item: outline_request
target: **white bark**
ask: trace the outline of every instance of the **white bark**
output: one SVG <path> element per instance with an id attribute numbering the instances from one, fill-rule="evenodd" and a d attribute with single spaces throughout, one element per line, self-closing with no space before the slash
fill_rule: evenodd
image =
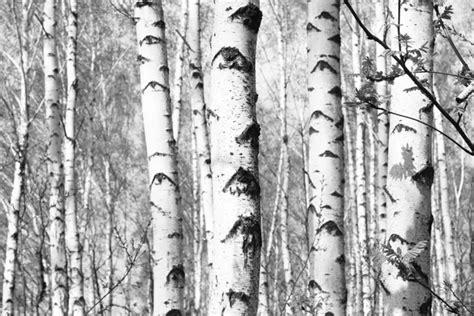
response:
<path id="1" fill-rule="evenodd" d="M 310 254 L 310 280 L 308 285 L 314 310 L 317 314 L 331 313 L 335 315 L 344 315 L 346 307 L 346 294 L 344 268 L 343 203 L 343 170 L 344 164 L 343 141 L 343 121 L 341 105 L 340 48 L 339 12 L 340 1 L 312 1 L 308 3 L 308 80 L 310 121 L 308 170 L 310 182 L 309 231 L 312 246 Z"/>
<path id="2" fill-rule="evenodd" d="M 431 164 L 431 130 L 422 124 L 394 115 L 390 115 L 389 157 L 388 166 L 387 194 L 388 198 L 387 219 L 388 246 L 404 255 L 414 245 L 421 241 L 430 241 L 430 234 L 432 217 L 430 207 L 430 188 L 433 180 L 434 170 Z M 409 278 L 407 274 L 394 265 L 387 262 L 382 265 L 382 275 L 381 280 L 388 291 L 385 296 L 385 313 L 392 315 L 426 315 L 430 312 L 431 300 L 431 295 L 424 287 Z M 433 40 L 432 16 L 432 1 L 428 0 L 419 1 L 409 0 L 401 6 L 400 29 L 400 34 L 409 34 L 411 38 L 410 43 L 411 47 L 418 48 Z M 405 91 L 413 86 L 413 82 L 406 75 L 395 79 L 392 89 L 392 98 L 391 107 L 392 111 L 422 120 L 427 124 L 431 124 L 432 118 L 432 110 L 431 105 L 427 98 L 417 90 Z M 430 285 L 429 268 L 429 246 L 414 260 L 417 266 L 415 276 L 418 281 Z M 428 53 L 421 53 L 429 60 L 423 65 L 428 71 L 432 69 L 432 65 L 429 61 L 432 53 L 432 47 L 427 45 Z M 432 86 L 432 76 L 428 74 L 418 74 L 419 80 L 426 80 L 427 85 Z M 398 21 L 398 7 L 390 9 L 395 18 L 394 21 Z M 413 67 L 412 61 L 407 59 L 407 67 Z M 400 43 L 403 51 L 406 47 L 405 43 Z M 392 47 L 398 47 L 396 40 Z"/>
<path id="3" fill-rule="evenodd" d="M 159 315 L 183 313 L 183 300 L 185 276 L 183 264 L 183 244 L 182 211 L 180 207 L 175 140 L 173 138 L 169 89 L 169 71 L 167 59 L 165 32 L 165 25 L 163 15 L 162 2 L 158 0 L 153 2 L 143 1 L 137 1 L 135 5 L 135 14 L 140 66 L 141 91 L 145 136 L 148 158 L 150 201 L 152 214 L 153 240 L 152 246 L 153 266 L 153 315 Z"/>
<path id="4" fill-rule="evenodd" d="M 258 176 L 258 140 L 260 128 L 256 121 L 255 60 L 257 35 L 262 16 L 258 0 L 215 0 L 215 16 L 212 40 L 211 97 L 209 115 L 213 180 L 215 226 L 213 252 L 213 271 L 209 315 L 255 315 L 257 311 L 261 239 L 260 220 L 260 190 Z"/>
<path id="5" fill-rule="evenodd" d="M 452 290 L 456 292 L 459 279 L 456 267 L 457 256 L 455 254 L 452 217 L 455 215 L 450 208 L 449 203 L 449 193 L 447 167 L 446 154 L 446 150 L 444 136 L 439 133 L 435 133 L 436 150 L 436 154 L 435 158 L 437 163 L 438 176 L 439 182 L 439 210 L 442 216 L 442 221 L 444 236 L 442 245 L 444 246 L 437 251 L 439 256 L 444 255 L 446 265 L 444 279 L 452 285 Z M 434 124 L 437 129 L 444 132 L 442 117 L 440 111 L 434 111 Z M 453 299 L 451 293 L 447 296 Z"/>
<path id="6" fill-rule="evenodd" d="M 195 0 L 181 0 L 181 6 L 180 25 L 177 43 L 177 51 L 175 63 L 174 93 L 174 101 L 172 117 L 173 127 L 173 132 L 174 138 L 177 142 L 179 140 L 181 125 L 181 120 L 183 88 L 183 67 L 185 56 L 186 48 L 184 40 L 187 36 L 188 26 L 188 12 L 189 2 Z"/>
<path id="7" fill-rule="evenodd" d="M 62 132 L 60 107 L 59 102 L 59 80 L 58 76 L 59 72 L 56 45 L 56 34 L 55 30 L 56 22 L 55 18 L 56 4 L 56 0 L 45 0 L 43 19 L 44 37 L 44 62 L 45 84 L 45 98 L 46 116 L 48 124 L 49 140 L 47 155 L 50 190 L 49 211 L 51 224 L 49 236 L 50 238 L 50 250 L 51 272 L 52 287 L 51 291 L 52 299 L 52 315 L 67 315 L 68 306 L 67 297 L 67 271 L 65 237 L 65 222 L 63 189 L 64 185 L 62 178 L 63 176 L 63 169 L 61 153 L 61 138 Z"/>
<path id="8" fill-rule="evenodd" d="M 76 195 L 76 182 L 74 173 L 75 169 L 75 118 L 77 91 L 76 61 L 77 41 L 77 0 L 69 0 L 69 6 L 67 22 L 67 59 L 66 63 L 67 71 L 67 104 L 65 122 L 65 131 L 66 135 L 65 139 L 64 156 L 65 188 L 64 186 L 65 196 L 66 243 L 69 260 L 70 286 L 69 289 L 69 312 L 73 315 L 83 315 L 85 306 L 83 291 L 82 252 L 77 224 Z"/>

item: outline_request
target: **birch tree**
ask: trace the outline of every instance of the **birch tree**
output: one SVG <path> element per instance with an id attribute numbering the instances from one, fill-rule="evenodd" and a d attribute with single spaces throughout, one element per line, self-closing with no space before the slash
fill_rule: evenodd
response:
<path id="1" fill-rule="evenodd" d="M 153 241 L 152 245 L 153 265 L 153 315 L 178 315 L 183 314 L 183 301 L 185 274 L 183 263 L 183 244 L 182 212 L 180 206 L 175 142 L 173 135 L 169 89 L 169 72 L 167 56 L 165 33 L 165 25 L 161 0 L 153 1 L 136 1 L 135 6 L 136 31 L 138 44 L 138 58 L 140 65 L 141 96 L 148 162 L 149 176 L 150 200 L 153 222 Z"/>
<path id="2" fill-rule="evenodd" d="M 310 121 L 309 136 L 309 164 L 308 169 L 311 187 L 310 192 L 309 216 L 310 226 L 309 234 L 312 246 L 310 256 L 310 280 L 308 285 L 313 301 L 313 305 L 317 314 L 331 313 L 335 315 L 344 315 L 346 298 L 344 266 L 343 207 L 343 163 L 344 159 L 343 148 L 343 122 L 341 106 L 340 47 L 339 8 L 340 4 L 338 0 L 332 1 L 308 1 L 308 81 Z"/>
<path id="3" fill-rule="evenodd" d="M 20 233 L 19 227 L 22 202 L 22 197 L 24 192 L 29 132 L 29 99 L 28 65 L 29 63 L 27 50 L 29 42 L 30 12 L 27 1 L 23 1 L 22 23 L 16 25 L 16 31 L 18 35 L 18 44 L 20 51 L 18 60 L 11 59 L 17 69 L 20 80 L 20 91 L 18 101 L 18 114 L 13 117 L 14 126 L 16 127 L 14 141 L 11 145 L 14 159 L 14 169 L 12 187 L 9 203 L 3 203 L 7 218 L 8 223 L 7 228 L 7 237 L 5 248 L 5 256 L 3 276 L 2 299 L 2 315 L 6 316 L 14 314 L 16 277 L 18 244 Z"/>
<path id="4" fill-rule="evenodd" d="M 209 315 L 253 315 L 257 313 L 261 241 L 260 218 L 260 189 L 258 175 L 258 151 L 260 127 L 256 120 L 255 58 L 257 35 L 262 17 L 258 0 L 217 0 L 214 7 L 215 16 L 212 39 L 211 58 L 211 85 L 210 90 L 211 100 L 208 115 L 209 119 L 213 178 L 213 206 L 215 218 L 213 253 L 213 269 Z"/>
<path id="5" fill-rule="evenodd" d="M 434 170 L 431 164 L 431 130 L 426 126 L 399 116 L 389 115 L 390 128 L 388 156 L 388 169 L 387 192 L 388 198 L 387 213 L 387 249 L 404 256 L 415 251 L 418 256 L 407 264 L 385 262 L 382 267 L 382 281 L 385 288 L 385 313 L 392 315 L 429 315 L 431 305 L 431 296 L 426 287 L 430 285 L 429 268 L 429 247 L 421 251 L 424 242 L 429 244 L 432 219 L 430 207 L 430 188 L 433 181 Z M 432 70 L 432 45 L 433 37 L 432 14 L 432 0 L 415 1 L 410 0 L 390 8 L 397 26 L 394 32 L 398 33 L 394 42 L 407 67 L 419 66 L 420 62 L 427 71 Z M 394 80 L 392 90 L 391 111 L 418 118 L 430 126 L 432 119 L 432 107 L 427 97 L 417 89 L 412 89 L 413 83 L 406 74 Z M 416 75 L 428 88 L 432 87 L 432 76 L 428 73 Z"/>
<path id="6" fill-rule="evenodd" d="M 66 264 L 64 197 L 63 168 L 61 153 L 61 137 L 62 133 L 61 118 L 59 95 L 59 73 L 58 60 L 56 48 L 56 21 L 55 17 L 57 4 L 55 0 L 46 0 L 44 6 L 43 22 L 44 36 L 44 64 L 45 86 L 45 99 L 46 115 L 49 133 L 47 155 L 50 192 L 49 206 L 50 224 L 50 245 L 52 310 L 52 315 L 66 315 L 68 310 L 67 293 L 67 262 Z"/>
<path id="7" fill-rule="evenodd" d="M 83 315 L 85 304 L 83 289 L 82 254 L 77 225 L 76 202 L 75 156 L 75 147 L 76 143 L 75 136 L 75 119 L 77 92 L 76 58 L 77 46 L 77 19 L 78 13 L 76 0 L 69 0 L 69 7 L 67 11 L 67 58 L 66 62 L 67 72 L 67 99 L 65 123 L 65 141 L 64 152 L 65 186 L 64 190 L 65 194 L 66 243 L 69 260 L 70 281 L 69 294 L 69 311 L 74 315 Z"/>

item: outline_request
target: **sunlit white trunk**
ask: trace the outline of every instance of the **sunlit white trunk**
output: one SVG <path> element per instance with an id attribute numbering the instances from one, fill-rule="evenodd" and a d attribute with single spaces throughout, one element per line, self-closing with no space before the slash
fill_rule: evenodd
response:
<path id="1" fill-rule="evenodd" d="M 180 207 L 175 140 L 173 138 L 169 89 L 169 70 L 168 66 L 165 33 L 165 25 L 161 0 L 153 1 L 137 1 L 135 5 L 135 16 L 138 45 L 138 59 L 140 63 L 141 95 L 149 174 L 150 203 L 152 214 L 153 241 L 152 246 L 153 268 L 153 315 L 167 315 L 183 314 L 183 300 L 185 276 L 183 264 L 183 244 L 182 211 Z"/>
<path id="2" fill-rule="evenodd" d="M 50 221 L 50 249 L 51 273 L 52 287 L 51 291 L 52 299 L 52 315 L 66 315 L 68 310 L 67 293 L 67 269 L 65 239 L 65 226 L 64 201 L 63 190 L 64 186 L 63 179 L 63 167 L 61 155 L 61 137 L 62 133 L 61 116 L 59 101 L 59 74 L 58 61 L 56 47 L 56 34 L 55 30 L 56 24 L 55 16 L 56 6 L 56 0 L 46 0 L 44 6 L 43 23 L 44 33 L 44 63 L 45 85 L 45 98 L 46 116 L 48 125 L 49 139 L 47 154 L 48 168 L 50 191 L 49 209 Z"/>
<path id="3" fill-rule="evenodd" d="M 439 196 L 439 209 L 442 215 L 442 222 L 444 234 L 443 243 L 444 256 L 445 256 L 446 271 L 445 280 L 451 284 L 453 291 L 456 291 L 459 279 L 456 265 L 457 259 L 455 253 L 453 231 L 453 224 L 452 219 L 455 215 L 449 205 L 449 191 L 446 155 L 446 150 L 444 136 L 439 133 L 435 133 L 435 140 L 437 149 L 435 158 L 437 162 L 438 169 L 439 189 L 440 189 Z M 437 129 L 444 132 L 442 116 L 440 112 L 436 110 L 434 113 L 434 124 Z M 441 249 L 438 249 L 438 254 L 442 255 Z"/>
<path id="4" fill-rule="evenodd" d="M 346 295 L 344 270 L 343 201 L 344 194 L 343 181 L 344 154 L 343 149 L 343 121 L 341 105 L 340 48 L 339 10 L 340 4 L 338 0 L 331 1 L 308 1 L 308 22 L 307 26 L 308 42 L 308 72 L 309 110 L 310 115 L 308 172 L 310 181 L 309 232 L 312 247 L 310 251 L 310 277 L 308 285 L 314 311 L 318 314 L 344 315 L 346 307 Z"/>
<path id="5" fill-rule="evenodd" d="M 433 180 L 434 170 L 431 164 L 431 129 L 421 124 L 399 116 L 389 115 L 390 125 L 387 192 L 388 201 L 387 210 L 387 226 L 388 246 L 403 256 L 412 246 L 421 241 L 429 242 L 432 219 L 430 205 L 430 190 Z M 415 259 L 416 271 L 413 276 L 408 276 L 406 271 L 402 271 L 390 262 L 383 263 L 381 280 L 385 287 L 385 313 L 392 315 L 426 315 L 430 313 L 431 301 L 430 292 L 419 283 L 429 286 L 430 282 L 429 271 L 429 246 Z M 433 68 L 431 61 L 433 33 L 432 18 L 432 0 L 410 0 L 402 3 L 400 11 L 395 3 L 391 10 L 396 22 L 401 12 L 400 34 L 410 34 L 410 46 L 418 49 L 425 44 L 426 52 L 421 52 L 422 56 L 427 58 L 423 68 L 429 71 Z M 417 90 L 412 90 L 413 83 L 406 75 L 395 79 L 392 89 L 391 111 L 418 119 L 430 125 L 432 121 L 432 106 L 426 97 Z M 427 74 L 418 74 L 419 80 L 425 80 L 428 87 L 432 86 L 432 75 Z M 406 50 L 406 43 L 395 40 L 391 47 Z M 408 67 L 413 67 L 413 62 L 409 58 L 406 62 Z"/>
<path id="6" fill-rule="evenodd" d="M 69 6 L 67 22 L 67 59 L 66 63 L 67 71 L 67 102 L 65 122 L 65 130 L 64 161 L 65 185 L 64 189 L 65 195 L 66 244 L 69 260 L 70 281 L 69 294 L 69 312 L 73 315 L 84 315 L 85 302 L 83 294 L 82 250 L 80 243 L 77 224 L 76 205 L 76 187 L 74 171 L 75 169 L 75 117 L 77 93 L 76 61 L 77 33 L 77 0 L 69 0 Z"/>
<path id="7" fill-rule="evenodd" d="M 215 16 L 212 40 L 211 65 L 211 100 L 208 112 L 210 127 L 213 180 L 214 208 L 215 221 L 213 251 L 213 274 L 211 278 L 211 294 L 208 315 L 255 315 L 257 311 L 261 240 L 260 217 L 260 189 L 258 177 L 258 149 L 260 128 L 256 120 L 255 60 L 257 35 L 262 16 L 258 0 L 215 0 Z"/>

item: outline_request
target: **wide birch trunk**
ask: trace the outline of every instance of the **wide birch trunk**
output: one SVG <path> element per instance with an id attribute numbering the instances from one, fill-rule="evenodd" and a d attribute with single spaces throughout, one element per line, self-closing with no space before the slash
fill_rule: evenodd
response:
<path id="1" fill-rule="evenodd" d="M 49 234 L 50 242 L 51 282 L 52 310 L 52 315 L 67 315 L 68 307 L 68 303 L 67 299 L 68 289 L 66 250 L 65 241 L 65 224 L 64 201 L 63 190 L 64 186 L 63 179 L 63 167 L 61 153 L 61 137 L 62 133 L 61 116 L 59 101 L 59 75 L 58 60 L 56 48 L 56 21 L 55 17 L 56 5 L 56 0 L 46 0 L 44 6 L 43 24 L 44 32 L 44 63 L 45 85 L 45 101 L 47 124 L 48 122 L 49 142 L 47 152 L 48 169 L 50 190 L 49 208 L 50 222 L 50 230 Z"/>
<path id="2" fill-rule="evenodd" d="M 340 48 L 339 10 L 340 4 L 338 0 L 331 1 L 308 1 L 308 81 L 310 121 L 309 134 L 309 147 L 308 170 L 310 182 L 309 231 L 312 246 L 310 252 L 310 280 L 308 284 L 315 314 L 323 314 L 344 315 L 346 307 L 346 295 L 344 270 L 343 201 L 343 176 L 344 159 L 343 146 L 343 121 L 341 105 Z"/>
<path id="3" fill-rule="evenodd" d="M 404 256 L 413 246 L 422 241 L 430 242 L 430 235 L 432 219 L 430 203 L 430 190 L 433 180 L 434 170 L 431 163 L 431 129 L 419 123 L 394 115 L 389 115 L 390 124 L 387 193 L 388 198 L 387 213 L 387 225 L 388 247 Z M 383 263 L 381 280 L 385 287 L 385 313 L 391 315 L 429 315 L 431 306 L 431 294 L 421 283 L 426 286 L 430 285 L 429 259 L 430 253 L 429 246 L 410 264 L 415 270 L 404 271 L 389 262 Z M 391 10 L 395 20 L 400 26 L 400 34 L 411 34 L 409 43 L 412 48 L 419 48 L 426 44 L 427 53 L 422 52 L 422 56 L 428 58 L 423 67 L 428 71 L 432 69 L 430 59 L 433 48 L 432 6 L 432 0 L 410 0 L 403 3 L 399 9 L 396 4 Z M 415 85 L 406 75 L 395 79 L 392 89 L 391 110 L 421 120 L 430 125 L 432 121 L 432 107 L 426 96 L 418 90 L 409 89 Z M 425 80 L 426 85 L 431 88 L 433 77 L 429 74 L 418 74 L 419 80 Z M 395 41 L 392 46 L 405 52 L 407 43 Z M 410 58 L 405 61 L 408 67 L 414 66 Z"/>
<path id="4" fill-rule="evenodd" d="M 169 88 L 169 72 L 167 56 L 165 33 L 165 25 L 161 0 L 154 1 L 137 1 L 135 5 L 135 15 L 140 67 L 141 91 L 145 136 L 148 159 L 150 199 L 152 216 L 153 240 L 152 246 L 153 266 L 153 315 L 167 315 L 184 314 L 183 303 L 185 276 L 183 257 L 183 242 L 182 211 L 180 207 L 176 153 L 176 143 L 173 137 Z"/>
<path id="5" fill-rule="evenodd" d="M 210 126 L 214 202 L 213 206 L 215 218 L 213 254 L 213 269 L 209 315 L 253 315 L 257 313 L 260 259 L 260 251 L 262 242 L 260 224 L 260 190 L 258 174 L 258 149 L 260 128 L 256 120 L 255 56 L 257 36 L 262 17 L 258 0 L 216 0 L 214 26 L 212 38 L 211 67 L 211 100 L 208 115 Z"/>

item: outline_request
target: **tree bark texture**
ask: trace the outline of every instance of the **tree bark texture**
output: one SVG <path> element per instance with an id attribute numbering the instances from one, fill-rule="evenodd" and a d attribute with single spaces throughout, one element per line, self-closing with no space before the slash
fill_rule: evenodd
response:
<path id="1" fill-rule="evenodd" d="M 161 0 L 155 1 L 137 1 L 135 5 L 135 15 L 138 46 L 138 58 L 140 65 L 141 91 L 145 136 L 148 158 L 150 201 L 152 214 L 153 240 L 152 246 L 153 268 L 153 315 L 173 315 L 184 314 L 183 307 L 183 300 L 185 277 L 183 262 L 183 244 L 182 211 L 180 207 L 180 197 L 178 183 L 176 152 L 176 145 L 173 136 L 169 87 L 169 72 L 167 56 L 165 33 L 165 25 Z"/>
<path id="2" fill-rule="evenodd" d="M 390 124 L 387 191 L 388 200 L 387 211 L 387 246 L 403 256 L 421 241 L 430 242 L 430 234 L 432 221 L 430 191 L 433 180 L 434 172 L 431 162 L 431 129 L 419 123 L 394 115 L 389 115 Z M 385 262 L 382 266 L 382 281 L 385 287 L 385 313 L 391 315 L 429 315 L 431 306 L 431 294 L 421 283 L 428 287 L 430 283 L 429 259 L 430 253 L 429 246 L 409 264 L 414 268 L 407 271 L 403 266 Z M 424 44 L 427 52 L 421 52 L 422 57 L 428 58 L 424 63 L 424 68 L 429 72 L 432 68 L 431 58 L 433 50 L 432 0 L 410 0 L 402 3 L 400 8 L 396 3 L 391 9 L 395 22 L 400 25 L 400 34 L 410 34 L 411 39 L 408 44 L 402 40 L 395 40 L 392 46 L 404 52 L 411 48 L 421 48 Z M 392 89 L 391 111 L 420 119 L 430 126 L 432 122 L 432 107 L 426 96 L 416 90 L 410 89 L 414 83 L 405 75 L 395 79 Z M 428 87 L 432 87 L 432 76 L 428 74 L 418 74 L 419 79 L 424 81 Z M 408 67 L 414 67 L 413 58 L 405 58 Z M 392 32 L 398 33 L 397 27 Z"/>
<path id="3" fill-rule="evenodd" d="M 215 219 L 213 252 L 213 269 L 209 315 L 253 315 L 257 314 L 260 256 L 262 241 L 260 225 L 260 190 L 258 174 L 258 151 L 260 128 L 256 120 L 255 58 L 257 35 L 262 17 L 258 0 L 216 0 L 215 5 L 215 18 L 212 36 L 211 67 L 211 100 L 208 115 L 210 127 L 213 180 L 214 211 Z"/>
<path id="4" fill-rule="evenodd" d="M 309 231 L 311 243 L 310 258 L 310 279 L 308 284 L 314 311 L 318 314 L 331 313 L 335 315 L 344 315 L 346 307 L 346 295 L 344 270 L 343 201 L 344 196 L 343 179 L 344 156 L 343 149 L 343 121 L 341 105 L 340 45 L 339 8 L 341 3 L 337 0 L 332 1 L 308 1 L 308 22 L 307 26 L 308 42 L 308 71 L 309 111 L 310 115 L 308 172 L 310 181 Z"/>

